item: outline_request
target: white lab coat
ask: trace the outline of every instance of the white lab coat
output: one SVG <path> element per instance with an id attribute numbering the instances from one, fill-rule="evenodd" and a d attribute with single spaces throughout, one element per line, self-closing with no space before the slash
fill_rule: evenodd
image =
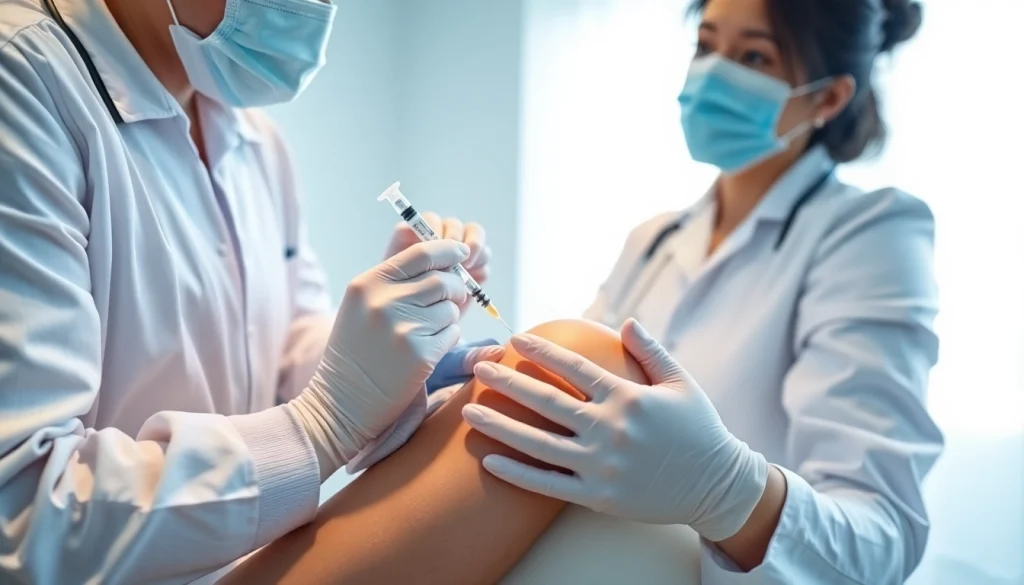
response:
<path id="1" fill-rule="evenodd" d="M 709 542 L 703 545 L 702 577 L 704 585 L 813 583 L 879 585 L 901 583 L 921 559 L 929 526 L 922 499 L 921 481 L 941 451 L 942 436 L 923 406 L 929 371 L 937 359 L 937 339 L 932 327 L 938 300 L 932 272 L 933 219 L 926 204 L 893 188 L 866 193 L 832 179 L 801 209 L 779 251 L 774 248 L 787 215 L 801 193 L 834 165 L 821 147 L 812 149 L 769 192 L 750 215 L 709 258 L 705 257 L 715 213 L 713 191 L 684 213 L 684 226 L 644 265 L 640 257 L 663 228 L 681 217 L 679 212 L 661 214 L 636 228 L 586 316 L 617 328 L 630 316 L 636 317 L 682 363 L 708 393 L 728 429 L 782 469 L 788 481 L 786 505 L 762 566 L 743 574 Z"/>
<path id="2" fill-rule="evenodd" d="M 107 583 L 180 583 L 195 579 L 311 520 L 318 506 L 319 470 L 312 446 L 297 422 L 274 403 L 302 390 L 322 352 L 332 321 L 323 275 L 301 236 L 295 180 L 281 140 L 268 120 L 258 112 L 237 112 L 203 99 L 200 105 L 212 174 L 205 170 L 190 139 L 187 117 L 142 61 L 99 0 L 58 0 L 60 11 L 91 54 L 126 123 L 118 128 L 104 107 L 68 37 L 33 0 L 0 0 L 0 573 L 38 584 Z"/>

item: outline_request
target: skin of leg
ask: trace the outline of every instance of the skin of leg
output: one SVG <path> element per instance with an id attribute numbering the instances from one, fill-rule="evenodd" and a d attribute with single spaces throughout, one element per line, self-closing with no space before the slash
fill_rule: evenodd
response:
<path id="1" fill-rule="evenodd" d="M 405 446 L 369 470 L 325 503 L 314 521 L 260 550 L 222 580 L 221 584 L 345 584 L 416 583 L 424 585 L 488 584 L 497 582 L 522 558 L 567 504 L 516 488 L 488 474 L 480 463 L 485 454 L 500 453 L 538 465 L 533 460 L 470 429 L 461 416 L 461 408 L 470 401 L 486 405 L 532 425 L 568 435 L 566 431 L 472 379 L 424 424 Z M 598 324 L 578 319 L 549 322 L 530 331 L 584 356 L 619 376 L 646 383 L 643 371 L 622 346 L 617 332 Z M 576 397 L 582 397 L 559 378 L 526 361 L 510 347 L 501 363 L 557 386 Z"/>

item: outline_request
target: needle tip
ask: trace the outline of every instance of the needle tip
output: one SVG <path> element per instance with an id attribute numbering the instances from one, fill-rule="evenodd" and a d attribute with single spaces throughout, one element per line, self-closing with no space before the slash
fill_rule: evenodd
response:
<path id="1" fill-rule="evenodd" d="M 511 327 L 507 324 L 503 318 L 499 317 L 498 318 L 498 319 L 502 324 L 508 330 L 510 334 L 514 334 L 514 333 Z"/>

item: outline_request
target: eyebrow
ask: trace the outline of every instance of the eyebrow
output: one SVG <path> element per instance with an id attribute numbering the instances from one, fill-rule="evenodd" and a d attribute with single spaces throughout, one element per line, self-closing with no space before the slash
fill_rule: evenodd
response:
<path id="1" fill-rule="evenodd" d="M 761 39 L 767 40 L 774 43 L 778 43 L 775 36 L 771 31 L 764 29 L 753 29 L 749 28 L 741 30 L 741 36 L 746 38 Z M 718 27 L 714 23 L 703 21 L 699 26 L 700 30 L 705 30 L 709 32 L 718 32 Z"/>

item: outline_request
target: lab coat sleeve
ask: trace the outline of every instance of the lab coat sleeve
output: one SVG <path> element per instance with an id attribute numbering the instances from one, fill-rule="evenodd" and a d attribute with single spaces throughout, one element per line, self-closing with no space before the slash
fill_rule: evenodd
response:
<path id="1" fill-rule="evenodd" d="M 933 220 L 926 204 L 892 189 L 856 197 L 835 216 L 840 218 L 820 243 L 797 308 L 794 339 L 796 360 L 786 378 L 781 399 L 790 422 L 784 471 L 789 486 L 781 519 L 762 564 L 748 573 L 739 572 L 713 545 L 705 542 L 702 564 L 703 583 L 710 585 L 761 583 L 817 583 L 875 585 L 902 584 L 922 558 L 929 527 L 922 496 L 921 481 L 941 452 L 943 437 L 925 410 L 925 392 L 929 371 L 937 359 L 938 342 L 932 326 L 938 305 L 932 270 Z"/>
<path id="2" fill-rule="evenodd" d="M 101 395 L 104 330 L 93 298 L 89 254 L 91 189 L 99 175 L 83 173 L 83 166 L 102 169 L 105 153 L 85 151 L 78 139 L 96 119 L 67 117 L 69 88 L 61 85 L 83 82 L 59 77 L 55 68 L 36 71 L 68 57 L 52 54 L 55 35 L 30 26 L 9 43 L 0 38 L 0 573 L 8 579 L 42 585 L 76 583 L 182 583 L 206 574 L 312 519 L 318 503 L 319 473 L 312 447 L 300 426 L 283 407 L 239 418 L 180 412 L 157 413 L 145 423 L 136 438 L 114 428 L 86 429 L 81 421 Z"/>

